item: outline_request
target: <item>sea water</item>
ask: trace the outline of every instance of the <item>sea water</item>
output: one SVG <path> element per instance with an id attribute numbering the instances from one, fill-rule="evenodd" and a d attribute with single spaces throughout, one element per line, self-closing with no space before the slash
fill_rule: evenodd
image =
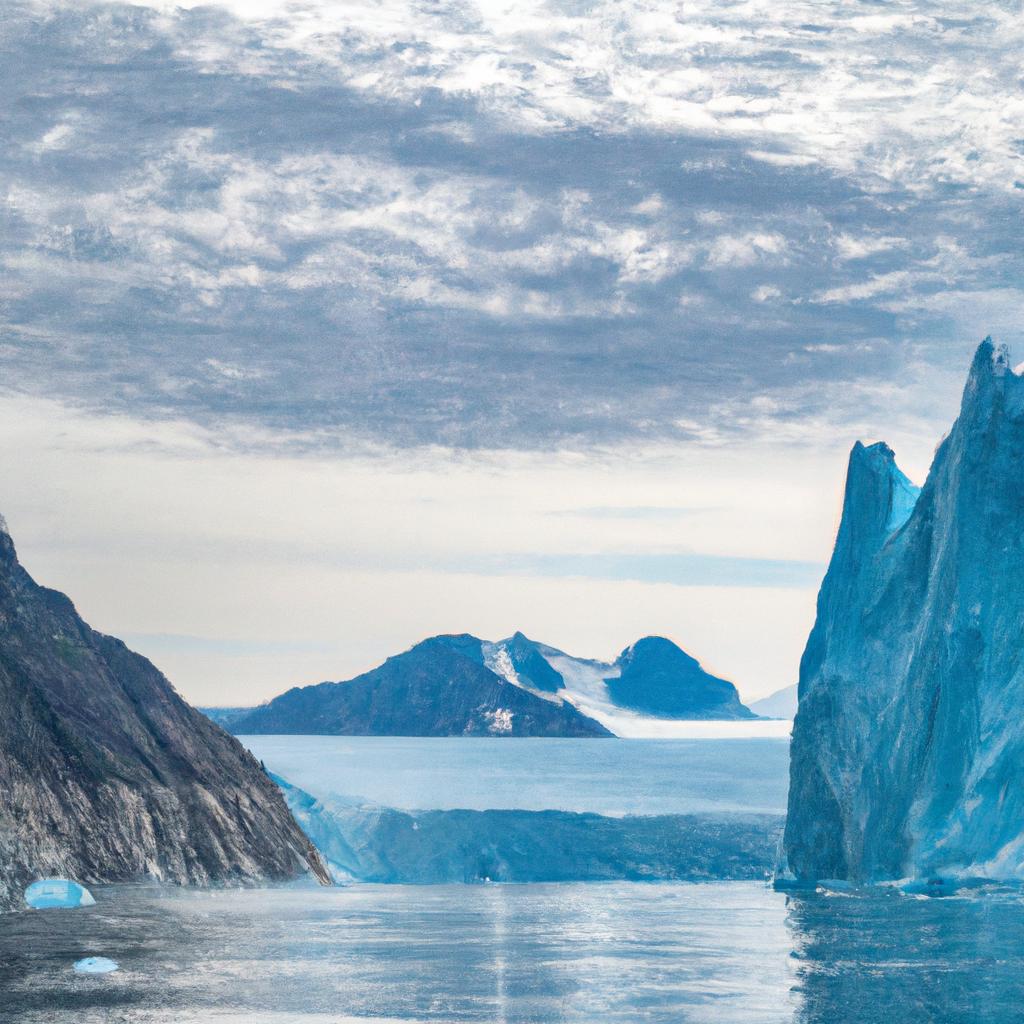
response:
<path id="1" fill-rule="evenodd" d="M 316 797 L 355 799 L 404 810 L 491 809 L 558 810 L 606 814 L 785 813 L 788 782 L 788 737 L 672 740 L 345 737 L 312 736 L 242 736 L 241 741 L 274 773 Z"/>
<path id="2" fill-rule="evenodd" d="M 620 883 L 302 888 L 216 892 L 157 890 L 145 887 L 96 887 L 96 908 L 10 915 L 0 921 L 0 1020 L 5 1024 L 335 1024 L 343 1022 L 500 1022 L 504 1024 L 635 1024 L 742 1024 L 1000 1024 L 1019 1019 L 1024 999 L 1024 902 L 1009 893 L 947 899 L 919 899 L 893 894 L 784 896 L 756 883 Z M 121 970 L 100 977 L 75 974 L 71 964 L 90 954 L 116 959 Z"/>

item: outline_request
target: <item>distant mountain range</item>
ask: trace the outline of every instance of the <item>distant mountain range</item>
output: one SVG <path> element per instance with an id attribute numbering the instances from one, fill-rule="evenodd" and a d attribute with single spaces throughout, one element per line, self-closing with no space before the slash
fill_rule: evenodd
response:
<path id="1" fill-rule="evenodd" d="M 798 684 L 792 684 L 758 700 L 752 702 L 749 706 L 751 711 L 761 717 L 776 719 L 793 719 L 796 713 L 798 704 Z"/>
<path id="2" fill-rule="evenodd" d="M 85 624 L 66 595 L 37 585 L 18 562 L 13 543 L 0 517 L 0 911 L 20 905 L 22 889 L 31 881 L 49 875 L 66 875 L 84 882 L 119 881 L 145 876 L 183 883 L 283 879 L 310 871 L 328 881 L 322 861 L 288 811 L 279 790 L 240 743 L 186 704 L 151 662 Z"/>
<path id="3" fill-rule="evenodd" d="M 364 674 L 345 682 L 328 682 L 289 690 L 266 704 L 250 709 L 209 708 L 204 711 L 235 734 L 409 735 L 414 736 L 544 736 L 597 737 L 614 735 L 617 721 L 642 716 L 670 719 L 752 719 L 758 717 L 741 703 L 734 684 L 705 672 L 697 661 L 664 637 L 645 637 L 629 647 L 612 663 L 579 659 L 518 633 L 494 643 L 464 633 L 431 637 Z"/>

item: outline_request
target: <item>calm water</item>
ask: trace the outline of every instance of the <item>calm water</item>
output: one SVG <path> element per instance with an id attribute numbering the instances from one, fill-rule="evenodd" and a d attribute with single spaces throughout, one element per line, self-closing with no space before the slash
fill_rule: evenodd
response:
<path id="1" fill-rule="evenodd" d="M 1024 903 L 1013 895 L 926 900 L 899 896 L 809 897 L 789 900 L 754 883 L 656 884 L 613 883 L 485 886 L 359 886 L 346 889 L 163 894 L 139 888 L 99 888 L 95 909 L 11 914 L 0 925 L 0 1020 L 5 1024 L 93 1024 L 97 1022 L 307 1024 L 350 1021 L 509 1022 L 583 1022 L 863 1024 L 999 1024 L 1020 1019 L 1024 996 Z M 117 974 L 92 977 L 73 974 L 70 964 L 84 955 L 107 955 L 123 965 Z"/>
<path id="2" fill-rule="evenodd" d="M 721 812 L 784 813 L 788 781 L 788 737 L 697 740 L 499 739 L 290 736 L 252 736 L 240 738 L 270 770 L 317 797 L 357 798 L 400 809 L 505 809 L 586 811 L 604 814 L 655 814 Z"/>

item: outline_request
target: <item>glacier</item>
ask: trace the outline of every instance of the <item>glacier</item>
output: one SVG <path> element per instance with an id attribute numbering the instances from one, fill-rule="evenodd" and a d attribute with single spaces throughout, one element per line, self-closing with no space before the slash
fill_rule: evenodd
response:
<path id="1" fill-rule="evenodd" d="M 496 882 L 637 881 L 736 879 L 763 879 L 770 875 L 781 837 L 782 815 L 766 813 L 671 814 L 618 816 L 557 810 L 492 809 L 486 810 L 457 809 L 409 811 L 329 797 L 317 798 L 273 774 L 295 818 L 325 860 L 336 882 L 427 884 Z"/>
<path id="2" fill-rule="evenodd" d="M 800 665 L 799 702 L 792 739 L 789 802 L 781 877 L 798 881 L 837 879 L 855 882 L 903 881 L 912 887 L 973 878 L 1014 880 L 1024 878 L 1024 732 L 1020 711 L 1024 692 L 1024 378 L 1012 370 L 1007 350 L 984 340 L 973 358 L 956 423 L 939 447 L 920 493 L 896 466 L 893 452 L 885 444 L 855 445 L 850 456 L 841 521 L 831 561 L 819 593 L 816 619 Z"/>

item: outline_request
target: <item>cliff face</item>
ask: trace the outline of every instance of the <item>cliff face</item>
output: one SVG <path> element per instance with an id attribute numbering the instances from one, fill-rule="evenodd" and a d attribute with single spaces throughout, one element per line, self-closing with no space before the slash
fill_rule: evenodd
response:
<path id="1" fill-rule="evenodd" d="M 975 355 L 956 424 L 938 451 L 918 499 L 885 446 L 855 447 L 851 455 L 842 520 L 831 563 L 819 594 L 817 619 L 801 663 L 799 702 L 792 743 L 790 803 L 785 842 L 789 869 L 799 878 L 838 878 L 858 881 L 943 876 L 1024 877 L 1024 729 L 1020 714 L 1024 690 L 1024 380 L 1010 369 L 1007 354 L 986 340 Z"/>
<path id="2" fill-rule="evenodd" d="M 116 639 L 95 632 L 80 619 L 68 597 L 37 585 L 18 562 L 12 540 L 0 518 L 0 909 L 20 905 L 23 886 L 42 875 L 66 875 L 87 883 L 153 876 L 182 884 L 288 878 L 309 870 L 326 883 L 322 862 L 289 813 L 277 788 L 238 742 L 184 702 L 157 668 Z"/>
<path id="3" fill-rule="evenodd" d="M 229 725 L 234 734 L 404 735 L 409 736 L 611 736 L 607 729 L 560 698 L 545 699 L 501 677 L 481 663 L 480 640 L 468 646 L 465 637 L 434 637 L 387 661 L 378 668 L 346 682 L 331 682 L 290 690 L 265 705 L 231 719 Z"/>

